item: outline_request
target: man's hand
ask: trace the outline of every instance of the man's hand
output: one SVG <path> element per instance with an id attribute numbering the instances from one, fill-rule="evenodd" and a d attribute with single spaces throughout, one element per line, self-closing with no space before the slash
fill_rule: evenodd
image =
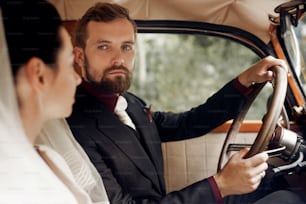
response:
<path id="1" fill-rule="evenodd" d="M 246 87 L 250 86 L 254 83 L 262 83 L 267 81 L 271 81 L 273 78 L 273 73 L 270 69 L 271 67 L 276 66 L 280 66 L 287 70 L 288 70 L 288 67 L 284 60 L 273 58 L 275 57 L 269 56 L 264 58 L 257 63 L 252 66 L 248 69 L 241 73 L 238 77 L 239 82 Z"/>
<path id="2" fill-rule="evenodd" d="M 265 171 L 268 167 L 267 161 L 268 159 L 268 154 L 264 152 L 257 154 L 250 158 L 245 159 L 243 158 L 250 149 L 246 148 L 241 150 L 233 155 L 231 157 L 227 163 L 221 171 L 213 176 L 217 184 L 221 194 L 223 198 L 228 195 L 232 195 L 243 194 L 251 192 L 257 189 L 262 179 L 265 175 Z"/>

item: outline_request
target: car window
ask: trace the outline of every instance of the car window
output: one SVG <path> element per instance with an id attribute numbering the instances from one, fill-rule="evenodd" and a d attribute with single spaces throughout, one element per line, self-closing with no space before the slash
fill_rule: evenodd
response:
<path id="1" fill-rule="evenodd" d="M 294 28 L 295 35 L 298 43 L 297 47 L 298 46 L 297 50 L 301 52 L 294 57 L 299 59 L 295 60 L 298 61 L 295 65 L 296 73 L 299 78 L 301 83 L 302 83 L 304 91 L 306 91 L 306 68 L 305 64 L 306 54 L 306 17 L 303 17 L 302 21 L 298 22 L 300 23 Z"/>
<path id="2" fill-rule="evenodd" d="M 153 111 L 184 111 L 203 102 L 227 82 L 235 77 L 241 72 L 256 62 L 260 59 L 252 50 L 236 42 L 223 38 L 211 36 L 180 34 L 152 34 L 145 33 L 137 35 L 137 56 L 136 60 L 132 86 L 130 90 L 146 100 L 147 104 L 152 104 Z M 246 118 L 257 120 L 261 119 L 266 111 L 266 102 L 268 97 L 271 93 L 271 89 L 266 88 L 260 95 L 260 99 L 256 99 Z"/>

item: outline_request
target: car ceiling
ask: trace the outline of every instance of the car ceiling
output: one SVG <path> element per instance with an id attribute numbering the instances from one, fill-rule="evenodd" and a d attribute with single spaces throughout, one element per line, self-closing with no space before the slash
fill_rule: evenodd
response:
<path id="1" fill-rule="evenodd" d="M 110 2 L 117 3 L 129 9 L 131 16 L 136 20 L 177 20 L 198 21 L 233 26 L 245 30 L 254 34 L 266 43 L 270 41 L 269 30 L 270 23 L 267 15 L 271 14 L 275 16 L 274 8 L 289 0 L 105 0 L 101 2 Z M 77 20 L 82 16 L 89 7 L 100 1 L 94 0 L 49 0 L 58 10 L 61 16 L 65 20 Z"/>

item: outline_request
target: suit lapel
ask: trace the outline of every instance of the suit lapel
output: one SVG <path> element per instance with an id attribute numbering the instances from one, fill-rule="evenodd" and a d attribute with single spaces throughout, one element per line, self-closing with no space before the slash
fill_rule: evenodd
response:
<path id="1" fill-rule="evenodd" d="M 155 124 L 154 122 L 150 120 L 150 116 L 144 105 L 136 101 L 132 98 L 127 95 L 124 97 L 126 97 L 128 101 L 128 105 L 127 112 L 136 126 L 139 134 L 143 141 L 143 144 L 148 151 L 146 152 L 150 155 L 150 160 L 154 163 L 154 167 L 157 172 L 158 172 L 159 180 L 161 184 L 161 186 L 164 186 L 163 169 L 163 160 L 161 146 L 161 142 L 157 131 L 156 130 Z"/>
<path id="2" fill-rule="evenodd" d="M 83 101 L 82 105 L 84 110 L 90 109 L 93 110 L 97 110 L 94 115 L 92 111 L 88 116 L 89 118 L 95 117 L 97 121 L 97 128 L 100 132 L 117 146 L 135 165 L 139 170 L 153 182 L 156 187 L 156 189 L 160 190 L 161 186 L 159 181 L 160 179 L 157 173 L 152 173 L 152 170 L 156 171 L 155 167 L 148 155 L 144 149 L 136 136 L 129 127 L 123 124 L 114 114 L 99 103 L 90 96 L 83 98 L 87 101 Z"/>
<path id="3" fill-rule="evenodd" d="M 105 113 L 99 117 L 97 125 L 99 130 L 115 144 L 139 169 L 145 175 L 152 180 L 155 185 L 160 189 L 160 187 L 157 175 L 154 172 L 152 175 L 152 169 L 157 170 L 156 169 L 151 160 L 136 136 L 132 131 L 135 131 L 127 126 L 122 124 L 117 118 L 114 114 L 106 114 Z M 112 125 L 108 125 L 106 121 L 111 121 Z"/>

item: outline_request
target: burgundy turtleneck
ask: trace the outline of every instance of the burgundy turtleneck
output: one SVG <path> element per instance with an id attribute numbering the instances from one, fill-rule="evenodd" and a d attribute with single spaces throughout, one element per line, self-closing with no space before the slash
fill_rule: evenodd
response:
<path id="1" fill-rule="evenodd" d="M 234 86 L 241 94 L 245 96 L 249 96 L 254 90 L 254 86 L 253 85 L 249 87 L 246 87 L 239 82 L 238 77 L 236 77 L 236 78 L 232 80 L 232 82 Z"/>
<path id="2" fill-rule="evenodd" d="M 82 82 L 80 86 L 86 90 L 89 94 L 95 97 L 95 98 L 112 112 L 114 112 L 115 107 L 118 99 L 118 95 L 114 94 L 108 94 L 103 92 L 103 91 L 87 82 L 84 80 L 82 80 Z"/>

